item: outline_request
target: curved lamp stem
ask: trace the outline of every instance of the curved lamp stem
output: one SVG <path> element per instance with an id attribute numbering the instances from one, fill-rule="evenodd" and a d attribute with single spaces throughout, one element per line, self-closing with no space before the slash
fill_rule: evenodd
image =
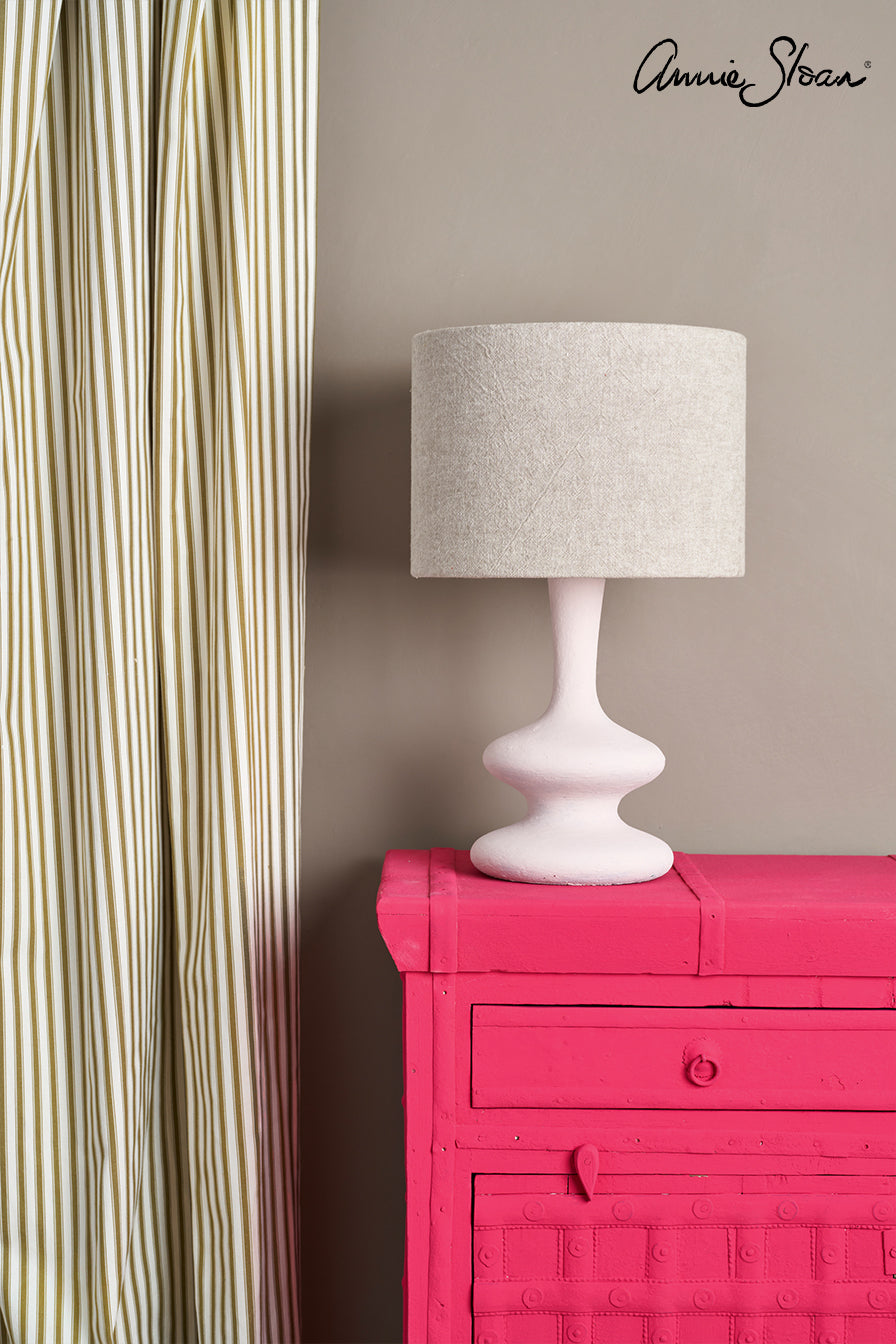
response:
<path id="1" fill-rule="evenodd" d="M 533 724 L 495 740 L 482 756 L 488 771 L 520 791 L 529 805 L 525 820 L 486 834 L 471 850 L 472 861 L 484 873 L 519 882 L 568 885 L 613 885 L 649 881 L 671 868 L 674 853 L 664 841 L 627 825 L 618 815 L 618 804 L 627 793 L 657 777 L 664 767 L 664 756 L 657 747 L 609 720 L 598 702 L 596 686 L 597 647 L 604 586 L 604 579 L 561 578 L 549 580 L 555 659 L 554 690 L 547 712 Z"/>
<path id="2" fill-rule="evenodd" d="M 596 706 L 601 713 L 596 691 L 596 666 L 605 579 L 548 579 L 554 646 L 554 688 L 549 710 L 573 714 L 577 710 L 587 715 Z"/>

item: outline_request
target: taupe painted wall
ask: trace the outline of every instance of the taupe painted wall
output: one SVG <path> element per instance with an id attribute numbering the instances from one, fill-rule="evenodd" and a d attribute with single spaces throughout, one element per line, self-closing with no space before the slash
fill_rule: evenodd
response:
<path id="1" fill-rule="evenodd" d="M 515 796 L 486 776 L 478 761 L 483 744 L 544 708 L 550 672 L 546 597 L 539 582 L 412 581 L 408 574 L 409 340 L 417 329 L 465 323 L 571 319 L 675 322 L 735 328 L 748 336 L 748 560 L 745 580 L 620 581 L 607 588 L 600 671 L 601 698 L 613 717 L 663 746 L 666 773 L 625 805 L 625 816 L 688 851 L 881 852 L 894 848 L 894 638 L 893 147 L 896 12 L 887 0 L 712 3 L 590 0 L 321 0 L 319 255 L 304 819 L 304 1203 L 306 1343 L 396 1341 L 400 1336 L 403 1195 L 399 983 L 374 928 L 374 899 L 381 856 L 388 847 L 467 846 L 480 831 L 518 814 Z M 634 68 L 654 41 L 674 35 L 686 68 L 751 70 L 774 87 L 768 43 L 779 34 L 810 42 L 808 64 L 868 76 L 859 89 L 789 88 L 765 108 L 746 109 L 727 88 L 633 92 Z"/>

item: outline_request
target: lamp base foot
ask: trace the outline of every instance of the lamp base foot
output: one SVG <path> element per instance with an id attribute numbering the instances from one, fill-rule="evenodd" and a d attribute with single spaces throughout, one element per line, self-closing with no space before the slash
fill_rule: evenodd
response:
<path id="1" fill-rule="evenodd" d="M 575 825 L 547 816 L 531 817 L 488 833 L 475 843 L 471 851 L 472 862 L 483 873 L 509 881 L 546 885 L 622 885 L 650 881 L 665 874 L 673 866 L 673 851 L 663 840 L 629 826 L 615 815 L 615 825 Z"/>

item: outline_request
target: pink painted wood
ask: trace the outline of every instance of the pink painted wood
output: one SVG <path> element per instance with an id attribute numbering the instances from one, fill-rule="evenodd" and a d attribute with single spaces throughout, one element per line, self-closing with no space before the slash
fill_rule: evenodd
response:
<path id="1" fill-rule="evenodd" d="M 699 1109 L 828 1110 L 891 1110 L 896 1092 L 896 1058 L 890 1011 L 702 1009 L 697 1025 L 693 1009 L 513 1006 L 475 1006 L 472 1021 L 472 1097 L 474 1107 L 549 1107 L 553 1109 L 613 1107 L 623 1095 L 626 1107 Z"/>
<path id="2" fill-rule="evenodd" d="M 892 1036 L 896 961 L 896 862 L 872 857 L 683 856 L 661 880 L 628 888 L 548 888 L 500 882 L 477 873 L 464 853 L 393 852 L 387 859 L 378 902 L 379 925 L 405 982 L 405 1089 L 408 1215 L 405 1285 L 405 1337 L 409 1344 L 584 1344 L 650 1340 L 652 1344 L 808 1344 L 876 1344 L 896 1340 L 896 1188 L 896 1042 Z"/>

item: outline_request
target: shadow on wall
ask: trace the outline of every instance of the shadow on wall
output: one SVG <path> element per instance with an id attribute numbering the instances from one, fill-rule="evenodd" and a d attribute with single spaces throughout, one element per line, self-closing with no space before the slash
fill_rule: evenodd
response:
<path id="1" fill-rule="evenodd" d="M 389 1344 L 400 1339 L 404 1207 L 401 1030 L 401 984 L 375 925 L 374 899 L 380 873 L 379 859 L 357 859 L 371 850 L 357 843 L 358 819 L 350 781 L 334 778 L 333 761 L 339 759 L 340 699 L 350 720 L 356 699 L 344 685 L 329 696 L 332 664 L 351 646 L 351 618 L 330 586 L 329 571 L 339 570 L 350 584 L 370 570 L 407 574 L 409 394 L 399 388 L 367 394 L 317 392 L 312 440 L 309 607 L 302 910 L 302 1175 L 304 1344 Z"/>
<path id="2" fill-rule="evenodd" d="M 317 912 L 302 923 L 302 1110 L 303 1344 L 395 1344 L 402 1338 L 401 1301 L 404 1207 L 401 1030 L 401 984 L 372 919 L 373 898 L 379 879 L 379 864 L 348 862 L 315 893 Z"/>
<path id="3" fill-rule="evenodd" d="M 315 389 L 311 484 L 312 505 L 309 534 L 309 556 L 312 573 L 317 565 L 387 568 L 408 575 L 410 498 L 410 389 L 396 385 L 390 388 L 357 390 Z"/>
<path id="4" fill-rule="evenodd" d="M 318 389 L 312 443 L 303 822 L 302 932 L 303 1254 L 304 1344 L 395 1344 L 401 1337 L 404 1204 L 400 981 L 375 924 L 375 897 L 383 855 L 390 848 L 468 847 L 484 824 L 502 825 L 521 814 L 523 800 L 485 774 L 480 752 L 488 740 L 542 712 L 551 688 L 549 622 L 545 586 L 537 580 L 413 580 L 409 574 L 410 398 L 406 385 L 381 388 Z"/>

